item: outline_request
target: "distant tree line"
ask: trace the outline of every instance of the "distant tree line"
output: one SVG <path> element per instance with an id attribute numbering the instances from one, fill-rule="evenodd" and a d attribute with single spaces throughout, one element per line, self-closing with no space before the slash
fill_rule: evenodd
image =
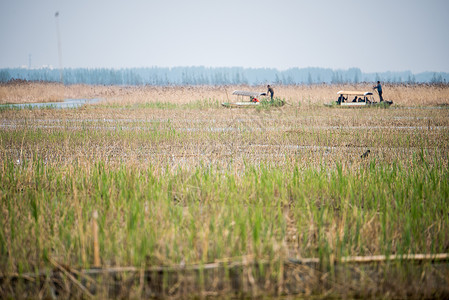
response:
<path id="1" fill-rule="evenodd" d="M 159 67 L 119 69 L 97 68 L 66 68 L 62 70 L 62 77 L 64 84 L 126 85 L 225 85 L 238 84 L 257 85 L 270 83 L 280 85 L 303 84 L 332 84 L 382 81 L 388 83 L 417 83 L 446 84 L 449 79 L 449 73 L 426 72 L 415 74 L 409 71 L 399 72 L 364 73 L 358 68 L 352 68 L 345 70 L 335 70 L 324 68 L 292 68 L 282 71 L 271 68 L 216 67 L 195 67 L 177 67 L 169 68 Z M 9 68 L 0 70 L 0 82 L 4 83 L 13 80 L 41 81 L 58 82 L 62 79 L 60 69 L 47 68 Z"/>

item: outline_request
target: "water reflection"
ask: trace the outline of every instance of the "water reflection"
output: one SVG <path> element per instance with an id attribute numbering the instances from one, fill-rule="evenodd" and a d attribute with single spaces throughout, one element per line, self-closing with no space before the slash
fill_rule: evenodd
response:
<path id="1" fill-rule="evenodd" d="M 19 109 L 26 108 L 60 108 L 58 109 L 67 108 L 74 108 L 79 107 L 85 104 L 90 104 L 97 103 L 102 100 L 98 98 L 93 98 L 95 99 L 65 99 L 64 101 L 60 102 L 56 102 L 34 103 L 12 104 L 6 104 L 0 105 L 1 108 L 21 108 Z"/>

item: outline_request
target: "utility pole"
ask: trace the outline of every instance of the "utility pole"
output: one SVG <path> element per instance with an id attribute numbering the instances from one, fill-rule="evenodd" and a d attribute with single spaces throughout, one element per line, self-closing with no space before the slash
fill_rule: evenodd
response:
<path id="1" fill-rule="evenodd" d="M 63 85 L 64 84 L 63 77 L 62 57 L 62 51 L 60 34 L 59 25 L 59 12 L 57 12 L 55 13 L 56 25 L 57 35 L 58 47 L 59 63 L 60 81 Z"/>

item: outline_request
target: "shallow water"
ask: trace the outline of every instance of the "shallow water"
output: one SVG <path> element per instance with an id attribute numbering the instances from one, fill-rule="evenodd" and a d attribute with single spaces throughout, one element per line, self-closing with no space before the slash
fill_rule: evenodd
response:
<path id="1" fill-rule="evenodd" d="M 85 104 L 90 104 L 97 103 L 102 100 L 98 98 L 93 98 L 95 99 L 65 99 L 64 101 L 60 102 L 54 102 L 34 103 L 12 104 L 6 104 L 0 105 L 0 108 L 6 107 L 19 108 L 48 108 L 46 107 L 53 108 L 60 108 L 58 109 L 67 108 L 72 108 L 79 107 Z"/>

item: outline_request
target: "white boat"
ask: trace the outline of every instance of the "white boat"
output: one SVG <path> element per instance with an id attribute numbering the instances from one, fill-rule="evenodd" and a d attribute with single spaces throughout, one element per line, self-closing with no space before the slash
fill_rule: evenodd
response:
<path id="1" fill-rule="evenodd" d="M 336 93 L 339 95 L 337 100 L 324 105 L 327 106 L 355 107 L 378 106 L 389 106 L 393 104 L 393 101 L 385 101 L 376 102 L 374 96 L 373 92 L 351 91 L 340 91 Z"/>
<path id="2" fill-rule="evenodd" d="M 265 96 L 267 95 L 266 93 L 238 90 L 236 90 L 231 94 L 237 96 L 238 100 L 234 102 L 226 102 L 222 103 L 222 106 L 227 107 L 256 107 L 260 105 L 262 100 L 264 105 L 269 105 L 272 103 L 277 105 L 275 106 L 281 106 L 280 104 L 284 105 L 283 101 L 274 102 L 272 101 L 267 100 Z M 244 97 L 249 97 L 249 101 L 243 101 Z"/>

